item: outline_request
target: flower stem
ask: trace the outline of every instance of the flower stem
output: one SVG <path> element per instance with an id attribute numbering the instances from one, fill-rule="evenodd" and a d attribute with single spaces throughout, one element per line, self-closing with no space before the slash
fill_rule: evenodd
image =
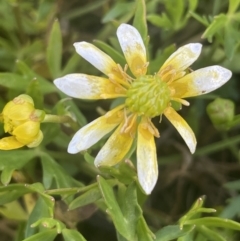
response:
<path id="1" fill-rule="evenodd" d="M 60 116 L 56 115 L 46 114 L 42 122 L 43 123 L 62 123 L 69 124 L 73 130 L 77 130 L 79 129 L 78 125 L 71 117 L 66 115 Z"/>

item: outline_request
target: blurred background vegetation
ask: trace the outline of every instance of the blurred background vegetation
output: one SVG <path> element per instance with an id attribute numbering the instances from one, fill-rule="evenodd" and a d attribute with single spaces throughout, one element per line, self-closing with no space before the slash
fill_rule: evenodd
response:
<path id="1" fill-rule="evenodd" d="M 159 163 L 159 180 L 151 196 L 141 198 L 145 200 L 143 208 L 145 218 L 151 230 L 155 231 L 167 225 L 175 223 L 191 206 L 198 197 L 206 195 L 205 207 L 215 208 L 218 212 L 213 215 L 240 221 L 240 127 L 239 123 L 240 105 L 240 53 L 239 49 L 240 37 L 239 25 L 240 21 L 239 1 L 217 0 L 146 0 L 146 15 L 149 39 L 150 72 L 156 71 L 171 53 L 178 47 L 191 42 L 199 42 L 203 44 L 202 54 L 191 69 L 196 69 L 217 64 L 230 69 L 233 73 L 232 79 L 225 85 L 214 93 L 188 100 L 192 104 L 187 108 L 183 108 L 180 112 L 195 132 L 198 143 L 196 153 L 191 156 L 177 131 L 165 119 L 159 124 L 159 119 L 153 120 L 160 132 L 161 138 L 156 140 Z M 132 23 L 138 1 L 120 0 L 0 0 L 0 111 L 8 101 L 25 92 L 34 98 L 36 107 L 50 113 L 72 115 L 77 121 L 77 129 L 111 108 L 112 100 L 96 101 L 70 100 L 58 91 L 52 83 L 53 79 L 69 73 L 85 73 L 93 75 L 100 75 L 97 70 L 75 53 L 72 43 L 82 41 L 92 42 L 107 53 L 114 53 L 113 58 L 122 60 L 122 54 L 116 36 L 116 30 L 120 23 Z M 65 125 L 42 124 L 44 140 L 40 147 L 35 149 L 24 148 L 8 152 L 0 151 L 1 188 L 0 207 L 0 225 L 1 241 L 22 240 L 32 235 L 37 231 L 29 226 L 41 217 L 41 213 L 48 212 L 37 196 L 38 191 L 21 190 L 16 186 L 7 190 L 4 185 L 27 183 L 31 184 L 40 182 L 46 190 L 88 185 L 96 181 L 96 176 L 99 172 L 92 164 L 92 159 L 103 144 L 104 140 L 95 145 L 88 153 L 73 155 L 67 154 L 66 148 L 75 130 Z M 69 197 L 66 193 L 48 192 L 56 198 L 55 218 L 63 222 L 69 228 L 77 228 L 88 241 L 99 240 L 116 240 L 114 226 L 101 209 L 101 204 L 78 205 L 73 211 L 68 211 Z M 240 240 L 238 231 L 220 230 L 228 240 Z M 217 98 L 222 98 L 211 111 L 211 107 L 206 107 Z M 213 114 L 220 115 L 220 122 L 216 120 Z M 0 138 L 6 135 L 0 127 Z M 60 234 L 55 240 L 63 240 Z M 65 196 L 65 202 L 60 198 Z M 227 118 L 229 111 L 231 116 Z"/>

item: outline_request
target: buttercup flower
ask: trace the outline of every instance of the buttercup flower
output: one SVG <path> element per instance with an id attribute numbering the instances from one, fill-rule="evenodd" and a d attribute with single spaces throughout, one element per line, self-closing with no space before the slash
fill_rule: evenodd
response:
<path id="1" fill-rule="evenodd" d="M 83 74 L 70 74 L 58 79 L 54 81 L 55 85 L 63 92 L 72 97 L 83 99 L 105 99 L 123 97 L 125 98 L 125 102 L 82 128 L 75 134 L 68 147 L 68 153 L 76 153 L 87 149 L 97 142 L 108 133 L 115 129 L 113 133 L 99 152 L 94 160 L 97 167 L 101 165 L 114 165 L 121 161 L 128 152 L 132 144 L 135 137 L 137 137 L 137 169 L 139 182 L 146 194 L 150 194 L 156 183 L 158 175 L 158 169 L 155 142 L 153 137 L 160 137 L 159 132 L 151 121 L 152 117 L 164 115 L 173 125 L 178 131 L 186 143 L 192 153 L 194 153 L 196 145 L 196 139 L 194 133 L 185 121 L 171 106 L 171 101 L 175 101 L 187 106 L 190 104 L 184 98 L 205 94 L 218 88 L 228 81 L 231 76 L 231 72 L 223 67 L 217 66 L 206 67 L 192 72 L 188 70 L 189 66 L 197 59 L 201 51 L 201 44 L 197 43 L 191 43 L 179 48 L 176 52 L 172 54 L 160 68 L 157 73 L 147 74 L 147 70 L 148 64 L 146 56 L 146 50 L 142 39 L 138 31 L 133 26 L 126 24 L 121 24 L 117 31 L 117 36 L 126 60 L 127 64 L 124 68 L 114 62 L 112 58 L 90 43 L 83 42 L 75 43 L 74 45 L 78 54 L 107 76 L 105 77 L 100 77 Z M 127 65 L 133 75 L 131 77 L 127 72 Z"/>
<path id="2" fill-rule="evenodd" d="M 31 147 L 35 147 L 39 145 L 43 139 L 43 135 L 40 129 L 40 123 L 43 119 L 45 114 L 44 111 L 35 109 L 34 107 L 34 103 L 31 97 L 23 94 L 15 98 L 11 101 L 6 104 L 0 116 L 0 121 L 4 123 L 4 131 L 12 136 L 1 138 L 0 141 L 0 150 L 7 150 L 16 149 L 25 146 Z"/>

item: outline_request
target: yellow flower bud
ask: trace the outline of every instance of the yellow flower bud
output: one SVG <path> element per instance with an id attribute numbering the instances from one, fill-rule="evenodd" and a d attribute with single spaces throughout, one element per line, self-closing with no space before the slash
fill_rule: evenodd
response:
<path id="1" fill-rule="evenodd" d="M 45 113 L 44 111 L 35 109 L 34 107 L 34 103 L 31 97 L 27 95 L 23 94 L 15 98 L 11 101 L 6 104 L 0 116 L 0 120 L 4 123 L 4 131 L 12 136 L 1 138 L 0 141 L 0 150 L 7 150 L 16 149 L 26 145 L 31 148 L 39 145 L 43 139 L 43 135 L 40 129 L 40 122 L 44 119 Z"/>

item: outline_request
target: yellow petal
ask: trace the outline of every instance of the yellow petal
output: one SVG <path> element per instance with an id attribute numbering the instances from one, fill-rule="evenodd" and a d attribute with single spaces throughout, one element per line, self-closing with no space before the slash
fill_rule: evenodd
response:
<path id="1" fill-rule="evenodd" d="M 113 69 L 117 69 L 118 68 L 116 63 L 114 62 L 112 58 L 99 49 L 93 45 L 89 43 L 85 42 L 77 42 L 79 43 L 74 43 L 74 47 L 75 47 L 77 53 L 90 63 L 99 70 L 103 73 L 107 75 L 111 74 L 113 71 Z"/>
<path id="2" fill-rule="evenodd" d="M 126 133 L 122 133 L 121 130 L 124 124 L 123 122 L 115 131 L 110 137 L 103 147 L 102 148 L 97 155 L 94 163 L 96 167 L 103 165 L 112 166 L 120 162 L 128 152 L 133 142 L 133 138 L 130 132 Z"/>
<path id="3" fill-rule="evenodd" d="M 25 102 L 27 103 L 21 104 L 23 105 L 18 105 L 14 104 L 14 105 L 11 104 L 10 106 L 7 104 L 4 109 L 3 112 L 3 114 L 7 116 L 9 118 L 15 121 L 27 120 L 34 109 L 33 105 L 29 103 Z"/>
<path id="4" fill-rule="evenodd" d="M 220 66 L 212 66 L 204 68 L 195 71 L 189 74 L 178 80 L 174 83 L 172 83 L 173 88 L 177 90 L 182 88 L 182 91 L 178 93 L 176 91 L 176 95 L 181 98 L 195 96 L 205 94 L 215 90 L 216 89 L 220 87 L 224 84 L 230 79 L 232 75 L 231 71 Z"/>
<path id="5" fill-rule="evenodd" d="M 176 51 L 168 58 L 160 69 L 160 71 L 163 71 L 165 68 L 174 69 L 178 71 L 182 71 L 188 68 L 199 56 L 201 52 L 202 45 L 198 43 L 191 43 L 181 47 Z"/>
<path id="6" fill-rule="evenodd" d="M 167 118 L 177 130 L 184 140 L 192 153 L 196 152 L 195 151 L 196 145 L 196 140 L 195 135 L 192 130 L 186 122 L 172 107 L 169 107 L 165 110 L 164 114 Z"/>
<path id="7" fill-rule="evenodd" d="M 34 139 L 33 142 L 29 143 L 27 146 L 27 147 L 32 148 L 36 147 L 42 142 L 43 138 L 43 134 L 41 130 L 40 130 L 37 135 Z"/>
<path id="8" fill-rule="evenodd" d="M 7 137 L 0 139 L 0 150 L 10 150 L 20 148 L 24 146 L 24 144 L 19 142 L 20 141 L 17 141 L 15 137 L 11 136 L 9 137 Z"/>
<path id="9" fill-rule="evenodd" d="M 122 96 L 125 96 L 126 91 L 122 86 L 112 83 L 109 79 L 93 76 L 82 74 L 70 74 L 63 77 L 54 80 L 54 84 L 63 92 L 69 96 L 76 98 L 85 99 L 99 99 L 114 98 Z"/>
<path id="10" fill-rule="evenodd" d="M 146 58 L 146 50 L 142 39 L 141 36 L 137 30 L 137 29 L 130 25 L 126 24 L 121 24 L 118 29 L 117 32 L 118 39 L 125 57 L 129 66 L 130 69 L 134 76 L 138 76 L 146 74 L 147 69 Z"/>
<path id="11" fill-rule="evenodd" d="M 149 131 L 147 127 L 146 129 L 146 124 L 142 123 L 140 123 L 138 127 L 137 149 L 137 169 L 139 182 L 146 194 L 150 194 L 152 191 L 157 181 L 158 175 L 158 165 L 157 161 L 156 148 L 155 144 L 154 137 Z"/>
<path id="12" fill-rule="evenodd" d="M 96 143 L 104 136 L 114 129 L 121 122 L 123 117 L 123 113 L 119 111 L 125 106 L 121 105 L 112 110 L 108 112 L 103 116 L 93 121 L 82 128 L 76 133 L 69 144 L 68 148 L 68 152 L 74 154 L 87 149 Z"/>
<path id="13" fill-rule="evenodd" d="M 38 122 L 28 121 L 23 124 L 19 126 L 15 129 L 14 128 L 13 134 L 19 142 L 20 142 L 26 145 L 34 141 L 34 140 L 38 134 L 38 133 L 40 129 L 40 123 Z"/>

